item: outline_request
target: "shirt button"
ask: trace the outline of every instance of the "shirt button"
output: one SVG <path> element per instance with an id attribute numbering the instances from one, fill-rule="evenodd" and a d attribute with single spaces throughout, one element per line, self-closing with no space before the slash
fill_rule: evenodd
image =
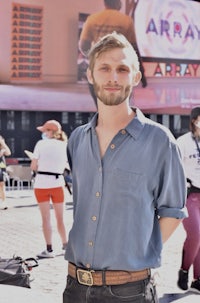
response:
<path id="1" fill-rule="evenodd" d="M 96 216 L 92 216 L 92 221 L 96 221 L 97 219 L 97 217 Z"/>
<path id="2" fill-rule="evenodd" d="M 96 197 L 100 197 L 100 192 L 96 192 Z"/>
<path id="3" fill-rule="evenodd" d="M 115 147 L 115 144 L 111 144 L 110 147 L 112 149 L 116 148 Z"/>
<path id="4" fill-rule="evenodd" d="M 89 241 L 88 243 L 90 247 L 91 246 L 92 248 L 93 244 L 93 241 Z"/>
<path id="5" fill-rule="evenodd" d="M 122 129 L 121 132 L 121 134 L 126 134 L 126 130 L 124 129 Z"/>

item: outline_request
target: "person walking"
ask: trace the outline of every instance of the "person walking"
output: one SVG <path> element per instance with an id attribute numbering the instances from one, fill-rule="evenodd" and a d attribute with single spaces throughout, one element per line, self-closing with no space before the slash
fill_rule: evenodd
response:
<path id="1" fill-rule="evenodd" d="M 188 213 L 185 208 L 186 190 L 186 182 L 183 168 L 175 138 L 167 128 L 145 117 L 139 109 L 130 107 L 129 101 L 132 90 L 139 83 L 141 76 L 137 54 L 124 36 L 116 33 L 112 33 L 105 36 L 93 46 L 89 54 L 89 66 L 87 72 L 88 81 L 93 84 L 97 100 L 98 111 L 88 124 L 78 127 L 73 131 L 69 139 L 67 150 L 68 158 L 72 174 L 74 215 L 65 256 L 68 263 L 67 285 L 63 293 L 63 303 L 85 303 L 154 302 L 158 302 L 155 285 L 151 273 L 151 268 L 158 268 L 161 264 L 161 253 L 163 245 Z"/>
<path id="2" fill-rule="evenodd" d="M 183 290 L 187 290 L 188 288 L 189 271 L 192 266 L 193 268 L 193 280 L 190 286 L 190 290 L 196 292 L 200 294 L 200 107 L 196 107 L 191 110 L 190 119 L 190 126 L 189 124 L 190 131 L 183 135 L 178 138 L 177 142 L 180 148 L 188 184 L 188 195 L 186 204 L 188 211 L 189 217 L 183 220 L 183 224 L 186 234 L 186 238 L 183 245 L 182 254 L 182 258 L 181 267 L 178 274 L 178 286 Z"/>
<path id="3" fill-rule="evenodd" d="M 62 243 L 63 254 L 67 244 L 67 238 L 63 215 L 64 217 L 65 183 L 63 174 L 67 164 L 67 157 L 66 153 L 67 141 L 67 137 L 64 131 L 63 131 L 59 122 L 55 120 L 48 120 L 41 126 L 37 127 L 38 130 L 42 132 L 43 139 L 38 141 L 35 146 L 31 163 L 31 168 L 36 174 L 34 184 L 34 193 L 39 206 L 42 219 L 43 232 L 46 244 L 46 249 L 37 255 L 38 258 L 51 258 L 55 256 L 52 245 L 52 229 L 50 219 L 50 202 L 52 202 L 57 222 L 57 227 Z"/>
<path id="4" fill-rule="evenodd" d="M 6 200 L 6 190 L 5 186 L 6 170 L 6 165 L 5 156 L 9 156 L 11 155 L 11 151 L 7 144 L 6 144 L 5 140 L 1 135 L 0 137 L 0 198 L 1 200 L 0 205 L 0 209 L 5 210 L 8 208 Z"/>

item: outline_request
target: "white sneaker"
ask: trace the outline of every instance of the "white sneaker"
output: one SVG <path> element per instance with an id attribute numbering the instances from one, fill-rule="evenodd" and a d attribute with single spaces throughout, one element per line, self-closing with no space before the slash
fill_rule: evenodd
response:
<path id="1" fill-rule="evenodd" d="M 8 209 L 7 202 L 5 201 L 1 201 L 0 204 L 0 208 L 1 210 L 5 210 Z"/>
<path id="2" fill-rule="evenodd" d="M 55 257 L 54 252 L 50 252 L 46 250 L 44 251 L 39 254 L 37 254 L 37 257 L 40 258 L 54 258 Z"/>

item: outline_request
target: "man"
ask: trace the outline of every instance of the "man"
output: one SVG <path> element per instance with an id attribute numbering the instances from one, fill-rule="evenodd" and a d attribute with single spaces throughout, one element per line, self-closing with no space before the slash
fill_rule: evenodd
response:
<path id="1" fill-rule="evenodd" d="M 200 294 L 200 176 L 199 172 L 200 168 L 200 107 L 196 107 L 192 109 L 190 116 L 190 131 L 183 135 L 178 138 L 177 140 L 181 153 L 185 170 L 186 175 L 188 182 L 188 186 L 187 208 L 189 217 L 183 220 L 183 224 L 186 234 L 186 238 L 183 245 L 182 254 L 181 267 L 179 271 L 178 278 L 178 286 L 183 290 L 187 290 L 189 281 L 189 272 L 192 267 L 193 274 L 192 272 L 193 279 L 190 286 L 190 290 Z"/>
<path id="2" fill-rule="evenodd" d="M 147 82 L 142 61 L 137 44 L 134 24 L 133 19 L 129 16 L 120 12 L 121 6 L 121 0 L 104 0 L 104 4 L 105 8 L 103 11 L 95 13 L 89 16 L 84 24 L 80 37 L 79 42 L 79 48 L 82 53 L 87 56 L 88 52 L 90 49 L 93 43 L 97 43 L 98 39 L 107 34 L 115 31 L 124 35 L 132 45 L 137 53 L 140 65 L 140 70 L 142 74 L 142 78 L 141 80 L 143 89 L 147 86 Z M 93 86 L 89 85 L 90 92 L 96 104 L 96 99 L 93 90 Z"/>
<path id="3" fill-rule="evenodd" d="M 167 240 L 186 215 L 184 206 L 186 193 L 185 177 L 175 139 L 166 128 L 146 118 L 140 110 L 129 106 L 129 100 L 132 89 L 139 83 L 141 77 L 137 55 L 131 45 L 123 35 L 112 33 L 102 38 L 98 43 L 94 45 L 89 54 L 88 81 L 94 85 L 94 91 L 97 97 L 98 112 L 88 124 L 79 127 L 71 134 L 68 145 L 68 158 L 72 172 L 74 207 L 74 221 L 69 236 L 65 257 L 69 262 L 68 273 L 68 282 L 63 295 L 63 303 L 86 303 L 153 302 L 157 302 L 156 290 L 149 270 L 160 266 L 161 251 L 163 243 Z"/>

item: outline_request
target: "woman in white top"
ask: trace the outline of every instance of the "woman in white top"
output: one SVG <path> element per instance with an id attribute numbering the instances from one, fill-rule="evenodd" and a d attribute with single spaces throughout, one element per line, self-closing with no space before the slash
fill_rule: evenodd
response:
<path id="1" fill-rule="evenodd" d="M 63 174 L 67 164 L 67 156 L 66 151 L 67 141 L 67 137 L 64 131 L 63 131 L 59 122 L 55 120 L 49 120 L 42 126 L 37 127 L 38 130 L 42 132 L 43 139 L 38 141 L 34 149 L 32 162 L 31 163 L 31 168 L 36 174 L 34 185 L 34 193 L 38 203 L 41 212 L 43 232 L 46 243 L 46 249 L 36 256 L 40 258 L 50 258 L 54 257 L 54 254 L 52 246 L 52 231 L 50 217 L 50 202 L 52 202 L 57 222 L 57 228 L 62 241 L 63 254 L 67 244 L 67 239 L 63 216 L 64 212 L 64 205 L 65 197 L 64 193 L 65 189 L 65 183 Z"/>

